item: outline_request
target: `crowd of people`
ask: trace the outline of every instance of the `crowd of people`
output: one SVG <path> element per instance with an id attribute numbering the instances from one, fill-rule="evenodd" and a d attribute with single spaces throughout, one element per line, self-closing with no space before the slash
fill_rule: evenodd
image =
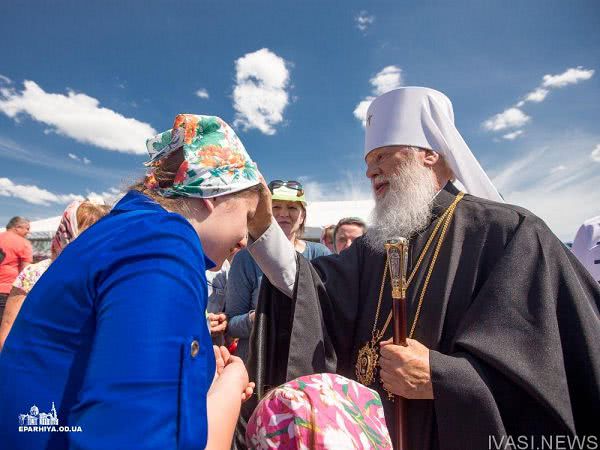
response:
<path id="1" fill-rule="evenodd" d="M 308 199 L 299 181 L 275 179 L 267 183 L 233 129 L 218 116 L 179 114 L 171 128 L 147 140 L 148 172 L 112 207 L 79 200 L 67 206 L 52 242 L 51 257 L 33 265 L 31 246 L 26 239 L 31 224 L 21 216 L 11 219 L 0 238 L 0 438 L 6 448 L 393 449 L 402 434 L 410 449 L 488 449 L 489 437 L 570 435 L 597 439 L 596 417 L 600 411 L 600 217 L 584 223 L 570 251 L 533 213 L 505 203 L 456 128 L 451 101 L 440 92 L 426 88 L 399 88 L 374 99 L 367 113 L 364 159 L 376 204 L 370 219 L 346 216 L 324 229 L 319 243 L 303 239 Z M 407 346 L 392 343 L 392 299 L 385 243 L 400 236 L 409 239 L 406 300 L 409 313 Z M 78 428 L 72 432 L 44 432 L 34 411 L 24 424 L 9 420 L 33 405 L 55 404 L 62 424 Z M 408 417 L 404 426 L 398 419 L 393 404 L 403 397 Z"/>

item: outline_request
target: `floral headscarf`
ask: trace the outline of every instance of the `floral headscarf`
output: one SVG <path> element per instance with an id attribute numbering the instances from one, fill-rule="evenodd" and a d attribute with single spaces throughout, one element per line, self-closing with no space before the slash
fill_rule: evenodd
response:
<path id="1" fill-rule="evenodd" d="M 228 124 L 218 117 L 188 114 L 180 114 L 175 119 L 172 129 L 159 134 L 147 141 L 147 148 L 151 160 L 145 164 L 156 168 L 169 155 L 179 148 L 183 148 L 184 160 L 178 170 L 172 187 L 161 189 L 153 176 L 153 169 L 148 173 L 145 184 L 148 188 L 153 189 L 165 197 L 193 197 L 208 198 L 237 192 L 260 183 L 258 170 L 235 133 Z"/>
<path id="2" fill-rule="evenodd" d="M 76 238 L 79 233 L 77 218 L 77 211 L 82 202 L 83 201 L 74 201 L 68 205 L 63 214 L 60 223 L 51 243 L 51 253 L 53 258 L 57 258 L 62 251 L 70 242 Z"/>
<path id="3" fill-rule="evenodd" d="M 380 398 L 376 392 L 356 382 L 339 375 L 329 374 L 317 374 L 302 377 L 289 382 L 271 391 L 258 405 L 248 423 L 246 434 L 246 443 L 250 449 L 280 449 L 284 450 L 299 449 L 336 449 L 380 449 L 393 450 Z"/>

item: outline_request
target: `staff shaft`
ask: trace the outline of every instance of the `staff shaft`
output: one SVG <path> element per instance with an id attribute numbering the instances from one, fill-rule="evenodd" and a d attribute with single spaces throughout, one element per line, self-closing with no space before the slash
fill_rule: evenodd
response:
<path id="1" fill-rule="evenodd" d="M 402 299 L 393 299 L 392 303 L 393 313 L 393 341 L 395 345 L 407 346 L 407 322 L 406 299 Z M 394 450 L 408 450 L 407 435 L 407 414 L 406 401 L 402 396 L 395 395 L 395 406 L 396 432 Z"/>
<path id="2" fill-rule="evenodd" d="M 386 240 L 385 247 L 387 254 L 389 265 L 392 290 L 393 344 L 398 345 L 407 346 L 407 303 L 406 299 L 408 254 L 408 240 L 401 237 Z M 408 450 L 407 439 L 407 409 L 406 400 L 400 396 L 394 395 L 395 407 L 396 431 L 394 446 L 395 450 Z"/>

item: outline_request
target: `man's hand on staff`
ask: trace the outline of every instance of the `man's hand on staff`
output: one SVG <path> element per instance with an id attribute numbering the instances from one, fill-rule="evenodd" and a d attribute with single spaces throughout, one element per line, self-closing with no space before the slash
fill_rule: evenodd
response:
<path id="1" fill-rule="evenodd" d="M 429 349 L 419 342 L 412 339 L 407 339 L 408 347 L 393 345 L 392 339 L 381 342 L 379 364 L 381 368 L 380 375 L 384 388 L 390 392 L 408 399 L 434 399 L 429 360 Z"/>

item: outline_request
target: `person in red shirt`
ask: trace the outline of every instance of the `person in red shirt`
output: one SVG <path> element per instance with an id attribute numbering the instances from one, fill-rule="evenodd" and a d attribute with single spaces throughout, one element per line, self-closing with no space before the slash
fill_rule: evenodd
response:
<path id="1" fill-rule="evenodd" d="M 6 303 L 7 298 L 13 283 L 17 276 L 26 266 L 32 262 L 32 247 L 26 237 L 30 229 L 30 224 L 28 220 L 22 217 L 12 217 L 7 225 L 5 232 L 0 233 L 0 321 L 1 321 Z"/>

